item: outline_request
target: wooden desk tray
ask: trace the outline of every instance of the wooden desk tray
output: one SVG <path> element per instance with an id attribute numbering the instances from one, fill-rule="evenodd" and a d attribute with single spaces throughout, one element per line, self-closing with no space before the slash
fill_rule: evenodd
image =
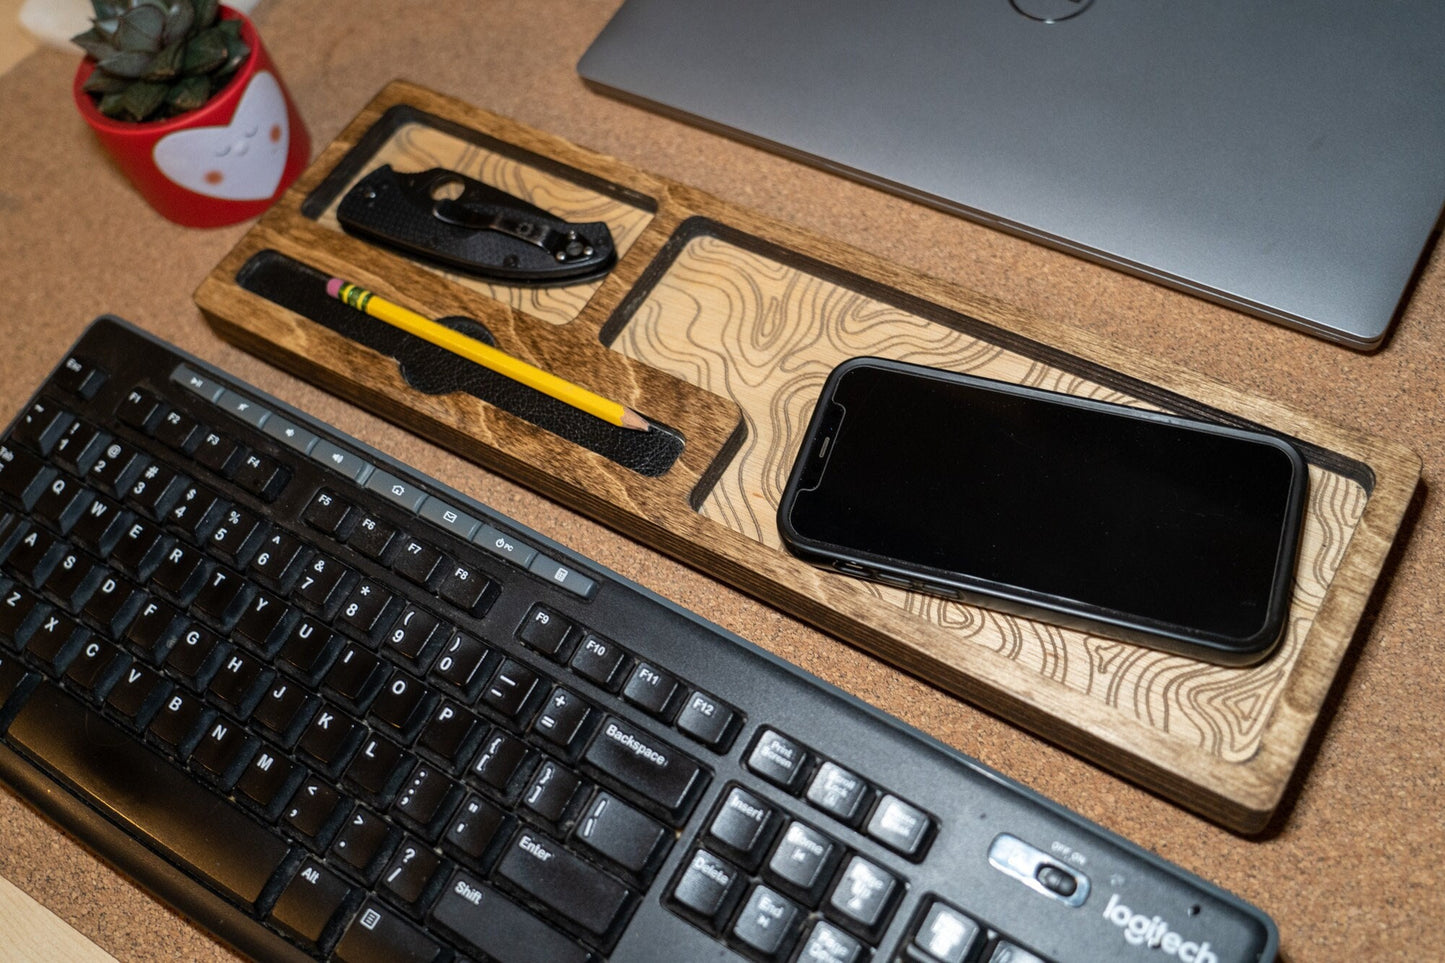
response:
<path id="1" fill-rule="evenodd" d="M 1421 461 L 1408 449 L 1333 426 L 1072 330 L 1038 321 L 979 294 L 849 249 L 416 86 L 398 81 L 386 87 L 201 284 L 195 300 L 221 334 L 261 356 L 887 660 L 1240 832 L 1258 832 L 1275 812 L 1306 745 L 1418 480 Z M 820 386 L 834 364 L 860 353 L 891 356 L 1079 394 L 1279 432 L 1300 443 L 1310 464 L 1310 500 L 1288 634 L 1277 655 L 1253 668 L 1224 668 L 940 599 L 872 585 L 811 567 L 782 550 L 774 525 L 776 503 Z M 343 234 L 332 213 L 346 187 L 383 161 L 405 171 L 448 165 L 571 220 L 607 220 L 620 252 L 617 267 L 601 281 L 563 288 L 508 288 L 444 272 Z M 609 439 L 552 419 L 531 399 L 493 393 L 486 385 L 414 385 L 388 348 L 342 332 L 313 288 L 334 273 L 427 315 L 472 318 L 486 326 L 505 350 L 621 401 L 668 427 L 677 446 L 639 467 Z"/>

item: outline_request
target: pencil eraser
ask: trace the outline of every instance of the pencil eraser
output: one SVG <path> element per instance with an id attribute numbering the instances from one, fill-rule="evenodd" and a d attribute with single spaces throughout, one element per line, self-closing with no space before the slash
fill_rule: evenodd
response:
<path id="1" fill-rule="evenodd" d="M 326 291 L 329 297 L 336 298 L 343 284 L 342 279 L 334 278 L 329 279 L 326 285 Z"/>

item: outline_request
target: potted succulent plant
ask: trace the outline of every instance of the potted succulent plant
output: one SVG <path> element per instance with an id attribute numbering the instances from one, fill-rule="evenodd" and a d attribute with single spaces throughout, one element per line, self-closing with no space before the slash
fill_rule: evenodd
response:
<path id="1" fill-rule="evenodd" d="M 268 207 L 302 171 L 310 155 L 310 137 L 248 17 L 213 0 L 91 0 L 95 15 L 92 28 L 72 39 L 87 53 L 74 78 L 73 93 L 77 108 L 136 189 L 165 217 L 187 226 L 218 226 L 250 218 Z"/>

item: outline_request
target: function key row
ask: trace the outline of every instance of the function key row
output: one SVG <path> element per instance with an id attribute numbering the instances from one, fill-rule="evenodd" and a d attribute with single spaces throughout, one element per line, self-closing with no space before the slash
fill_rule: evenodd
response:
<path id="1" fill-rule="evenodd" d="M 720 753 L 726 753 L 743 725 L 743 713 L 650 661 L 640 659 L 618 644 L 586 629 L 544 605 L 535 605 L 519 628 L 516 635 L 526 645 L 611 693 L 620 693 L 624 700 L 702 744 Z"/>
<path id="2" fill-rule="evenodd" d="M 597 590 L 597 581 L 445 500 L 298 425 L 283 416 L 227 388 L 181 364 L 172 372 L 172 380 L 202 399 L 235 416 L 320 465 L 339 474 L 408 513 L 421 516 L 443 530 L 525 570 L 580 598 L 591 598 Z"/>

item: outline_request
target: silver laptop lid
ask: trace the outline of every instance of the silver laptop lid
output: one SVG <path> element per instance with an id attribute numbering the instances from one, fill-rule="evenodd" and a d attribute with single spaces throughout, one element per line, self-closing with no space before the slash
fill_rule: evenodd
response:
<path id="1" fill-rule="evenodd" d="M 578 73 L 600 89 L 808 160 L 834 170 L 1214 300 L 1360 349 L 1379 345 L 1400 308 L 1445 204 L 1445 19 L 1436 0 L 1273 2 L 1249 0 L 628 0 L 582 58 Z"/>

